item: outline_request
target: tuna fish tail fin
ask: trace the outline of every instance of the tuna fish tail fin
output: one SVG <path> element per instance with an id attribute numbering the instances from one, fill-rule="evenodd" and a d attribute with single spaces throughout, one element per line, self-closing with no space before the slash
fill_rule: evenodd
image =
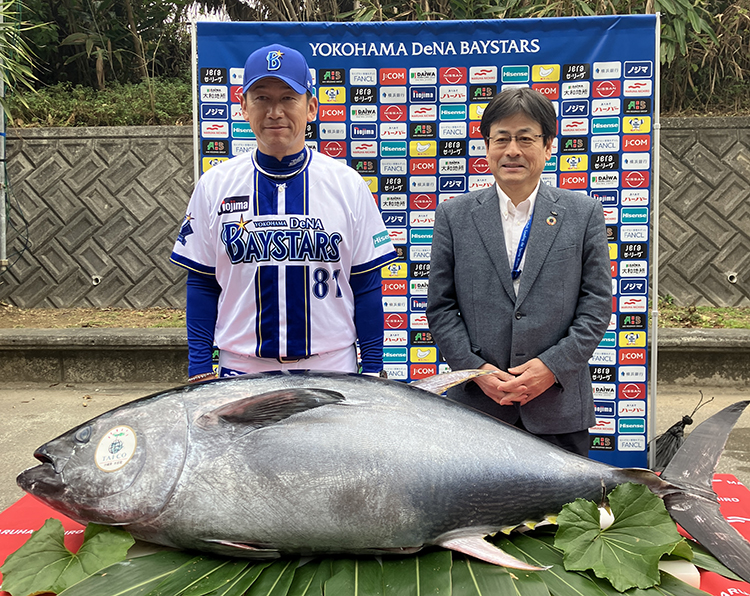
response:
<path id="1" fill-rule="evenodd" d="M 664 495 L 664 502 L 673 519 L 678 523 L 695 539 L 725 565 L 745 580 L 750 582 L 750 544 L 722 517 L 718 502 L 712 488 L 712 479 L 718 461 L 732 429 L 750 401 L 748 400 L 730 405 L 696 427 L 687 437 L 684 443 L 662 473 L 661 478 L 679 489 Z"/>

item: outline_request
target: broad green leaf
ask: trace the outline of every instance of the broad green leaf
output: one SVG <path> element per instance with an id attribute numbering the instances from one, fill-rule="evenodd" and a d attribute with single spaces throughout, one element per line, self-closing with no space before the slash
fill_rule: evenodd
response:
<path id="1" fill-rule="evenodd" d="M 383 592 L 383 575 L 381 563 L 374 559 L 334 559 L 333 564 L 333 575 L 325 584 L 324 595 L 329 596 L 381 596 Z"/>
<path id="2" fill-rule="evenodd" d="M 447 550 L 441 550 L 418 556 L 405 557 L 396 559 L 383 559 L 383 574 L 384 596 L 410 596 L 449 595 L 451 591 L 451 580 L 452 552 Z"/>
<path id="3" fill-rule="evenodd" d="M 58 596 L 143 596 L 156 587 L 169 576 L 177 571 L 187 562 L 193 559 L 194 555 L 178 551 L 163 551 L 150 555 L 121 561 L 103 569 L 61 592 Z"/>
<path id="4" fill-rule="evenodd" d="M 509 572 L 504 568 L 466 557 L 458 557 L 454 559 L 452 570 L 452 596 L 509 596 L 513 594 L 514 590 Z"/>
<path id="5" fill-rule="evenodd" d="M 270 562 L 264 562 L 255 564 L 247 568 L 221 588 L 209 593 L 207 596 L 242 596 L 250 587 L 266 567 L 270 566 Z"/>
<path id="6" fill-rule="evenodd" d="M 661 577 L 660 584 L 647 592 L 655 595 L 658 593 L 667 596 L 707 596 L 707 593 L 684 582 L 665 572 L 661 572 Z"/>
<path id="7" fill-rule="evenodd" d="M 705 570 L 714 572 L 730 579 L 738 581 L 744 581 L 739 576 L 725 566 L 702 546 L 694 542 L 690 544 L 693 553 L 692 561 L 695 566 Z"/>
<path id="8" fill-rule="evenodd" d="M 612 596 L 620 594 L 607 582 L 600 582 L 604 587 L 590 579 L 587 574 L 571 571 L 566 571 L 563 564 L 563 553 L 550 544 L 536 538 L 525 535 L 518 535 L 512 539 L 513 545 L 527 562 L 542 566 L 550 566 L 550 569 L 543 572 L 539 572 L 539 576 L 545 583 L 550 592 L 556 596 Z M 516 556 L 512 549 L 506 545 L 510 552 Z"/>
<path id="9" fill-rule="evenodd" d="M 295 570 L 298 565 L 299 559 L 283 559 L 277 561 L 265 568 L 247 592 L 248 596 L 285 596 L 292 582 Z"/>
<path id="10" fill-rule="evenodd" d="M 24 596 L 29 593 L 50 591 L 57 593 L 93 574 L 99 570 L 125 558 L 128 550 L 134 541 L 130 534 L 119 529 L 89 523 L 84 532 L 84 541 L 76 554 L 71 552 L 64 546 L 64 532 L 61 522 L 56 519 L 48 519 L 40 529 L 32 534 L 28 541 L 19 549 L 7 557 L 6 561 L 2 568 L 3 580 L 3 589 L 15 596 Z"/>
<path id="11" fill-rule="evenodd" d="M 559 526 L 554 545 L 564 551 L 564 567 L 569 570 L 592 570 L 599 577 L 608 579 L 617 590 L 624 591 L 632 587 L 649 588 L 659 583 L 658 562 L 662 555 L 670 553 L 682 539 L 664 506 L 663 501 L 651 493 L 645 486 L 628 483 L 618 487 L 610 494 L 609 503 L 616 521 L 608 528 L 602 531 L 599 526 L 599 512 L 595 503 L 581 499 L 565 506 L 558 518 Z"/>
<path id="12" fill-rule="evenodd" d="M 316 576 L 321 565 L 319 560 L 314 560 L 296 569 L 292 582 L 288 591 L 287 596 L 320 596 L 322 593 L 322 587 L 320 583 L 316 583 Z"/>
<path id="13" fill-rule="evenodd" d="M 234 561 L 224 558 L 216 558 L 208 556 L 197 556 L 184 565 L 150 592 L 146 596 L 203 596 L 229 582 L 247 567 L 249 563 L 245 561 Z"/>

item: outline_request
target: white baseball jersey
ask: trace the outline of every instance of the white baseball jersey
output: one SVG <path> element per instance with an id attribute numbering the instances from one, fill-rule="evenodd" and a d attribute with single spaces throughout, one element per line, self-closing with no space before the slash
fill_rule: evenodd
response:
<path id="1" fill-rule="evenodd" d="M 278 180 L 259 172 L 251 154 L 244 154 L 223 162 L 204 173 L 193 192 L 171 259 L 177 264 L 204 274 L 214 274 L 221 288 L 214 342 L 221 349 L 246 356 L 297 358 L 344 348 L 356 341 L 353 295 L 349 282 L 351 276 L 377 269 L 397 257 L 369 187 L 354 170 L 322 154 L 306 149 L 311 156 L 307 166 L 292 178 Z"/>

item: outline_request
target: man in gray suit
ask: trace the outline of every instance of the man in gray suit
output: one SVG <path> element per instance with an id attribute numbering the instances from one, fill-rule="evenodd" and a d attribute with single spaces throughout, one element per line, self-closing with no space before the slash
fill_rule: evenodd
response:
<path id="1" fill-rule="evenodd" d="M 491 188 L 465 194 L 440 204 L 435 214 L 427 311 L 429 326 L 441 352 L 452 369 L 488 369 L 496 372 L 450 390 L 448 396 L 526 430 L 570 451 L 588 455 L 588 428 L 596 424 L 588 361 L 608 326 L 612 311 L 610 262 L 602 206 L 586 194 L 550 187 L 540 181 L 545 162 L 550 158 L 556 129 L 556 113 L 549 99 L 528 88 L 511 88 L 496 95 L 486 108 L 479 128 L 487 146 L 487 159 L 496 184 Z"/>

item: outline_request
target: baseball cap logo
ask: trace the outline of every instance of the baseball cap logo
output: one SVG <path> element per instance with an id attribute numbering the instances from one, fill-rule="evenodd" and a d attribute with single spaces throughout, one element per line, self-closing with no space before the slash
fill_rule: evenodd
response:
<path id="1" fill-rule="evenodd" d="M 267 71 L 274 71 L 278 70 L 281 66 L 281 58 L 284 54 L 279 50 L 268 51 L 266 58 L 268 64 Z"/>

